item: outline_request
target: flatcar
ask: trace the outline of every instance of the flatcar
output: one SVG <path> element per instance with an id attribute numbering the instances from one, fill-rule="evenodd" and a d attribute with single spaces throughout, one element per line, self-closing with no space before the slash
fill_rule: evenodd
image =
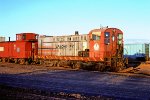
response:
<path id="1" fill-rule="evenodd" d="M 38 54 L 35 58 L 36 62 L 40 62 L 42 64 L 48 64 L 48 66 L 71 66 L 74 68 L 80 67 L 85 68 L 85 67 L 90 69 L 91 70 L 106 70 L 117 71 L 121 69 L 125 66 L 126 62 L 126 61 L 123 57 L 123 32 L 120 30 L 116 28 L 110 28 L 106 27 L 106 28 L 95 29 L 90 31 L 89 34 L 84 34 L 80 35 L 76 30 L 75 35 L 59 36 L 40 36 L 38 39 Z"/>

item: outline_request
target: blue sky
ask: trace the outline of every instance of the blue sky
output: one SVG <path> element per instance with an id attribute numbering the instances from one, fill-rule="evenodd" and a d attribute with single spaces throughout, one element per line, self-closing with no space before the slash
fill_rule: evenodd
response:
<path id="1" fill-rule="evenodd" d="M 124 38 L 127 39 L 149 39 L 150 35 L 150 0 L 0 0 L 0 36 L 11 37 L 14 41 L 15 39 L 15 35 L 16 33 L 25 32 L 34 32 L 40 34 L 53 35 L 57 35 L 72 34 L 77 30 L 81 33 L 86 34 L 92 29 L 99 28 L 101 24 L 103 26 L 115 27 L 121 29 L 124 33 Z"/>

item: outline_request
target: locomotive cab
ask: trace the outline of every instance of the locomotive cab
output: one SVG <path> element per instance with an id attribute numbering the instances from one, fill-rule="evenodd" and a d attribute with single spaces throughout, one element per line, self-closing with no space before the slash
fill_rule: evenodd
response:
<path id="1" fill-rule="evenodd" d="M 90 46 L 90 57 L 93 58 L 99 59 L 100 61 L 104 61 L 106 66 L 114 66 L 116 68 L 118 66 L 124 66 L 123 63 L 123 32 L 120 30 L 116 28 L 109 28 L 105 27 L 107 28 L 95 29 L 91 31 L 90 31 L 89 35 L 90 39 L 89 44 L 90 44 L 89 48 Z"/>

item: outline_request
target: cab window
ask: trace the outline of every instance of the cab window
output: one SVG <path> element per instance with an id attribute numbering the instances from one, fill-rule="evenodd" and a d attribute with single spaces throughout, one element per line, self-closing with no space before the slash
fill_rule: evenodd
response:
<path id="1" fill-rule="evenodd" d="M 122 44 L 123 34 L 119 33 L 118 34 L 118 44 Z"/>
<path id="2" fill-rule="evenodd" d="M 112 41 L 115 41 L 115 35 L 113 33 L 112 37 Z"/>
<path id="3" fill-rule="evenodd" d="M 109 38 L 110 37 L 110 33 L 109 32 L 105 32 L 105 38 Z"/>
<path id="4" fill-rule="evenodd" d="M 119 33 L 118 34 L 118 39 L 123 39 L 123 34 Z"/>
<path id="5" fill-rule="evenodd" d="M 110 32 L 106 32 L 104 33 L 105 37 L 104 42 L 107 46 L 110 42 Z"/>
<path id="6" fill-rule="evenodd" d="M 99 32 L 92 32 L 92 40 L 100 40 L 100 35 L 102 34 Z"/>
<path id="7" fill-rule="evenodd" d="M 105 41 L 104 41 L 106 45 L 110 44 L 110 39 L 105 39 Z"/>

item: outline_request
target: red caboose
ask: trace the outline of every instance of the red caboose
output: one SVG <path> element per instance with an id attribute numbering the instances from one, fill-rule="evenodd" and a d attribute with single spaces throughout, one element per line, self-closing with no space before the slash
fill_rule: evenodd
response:
<path id="1" fill-rule="evenodd" d="M 38 42 L 37 41 L 38 35 L 34 33 L 19 33 L 21 34 L 16 34 L 16 41 L 12 41 L 0 42 L 0 57 L 1 61 L 5 62 L 8 61 L 8 62 L 11 61 L 15 61 L 13 62 L 24 64 L 26 61 L 26 63 L 30 63 L 31 60 L 34 59 L 34 56 L 37 55 Z"/>

